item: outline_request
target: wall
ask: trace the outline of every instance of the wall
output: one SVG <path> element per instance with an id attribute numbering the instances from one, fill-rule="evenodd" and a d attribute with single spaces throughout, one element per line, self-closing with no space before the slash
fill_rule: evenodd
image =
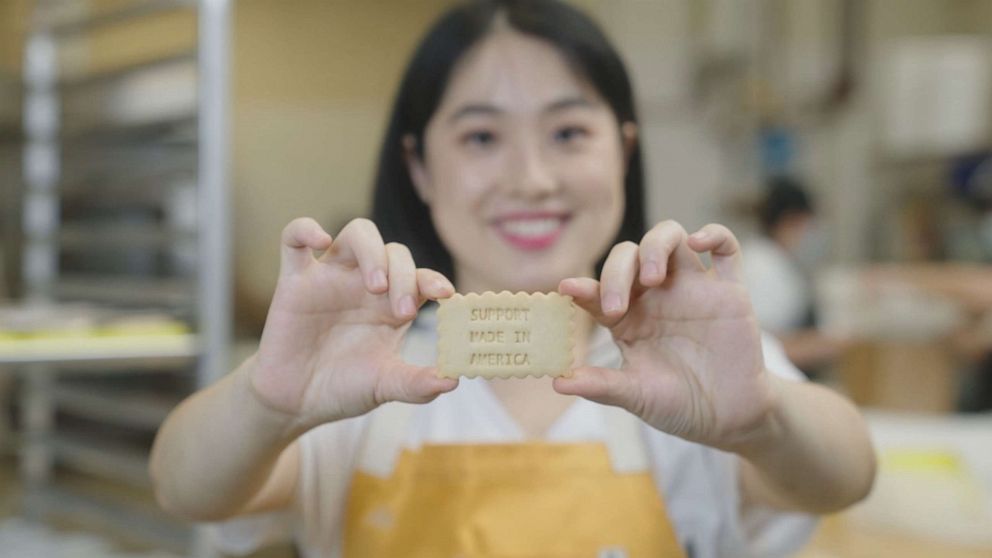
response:
<path id="1" fill-rule="evenodd" d="M 22 47 L 23 29 L 26 19 L 28 0 L 0 0 L 0 73 L 18 73 L 20 68 Z"/>
<path id="2" fill-rule="evenodd" d="M 236 265 L 240 317 L 257 325 L 264 316 L 277 277 L 280 230 L 296 216 L 311 216 L 332 230 L 350 218 L 367 214 L 373 166 L 389 106 L 402 69 L 417 39 L 448 0 L 390 2 L 302 0 L 241 0 L 236 3 L 233 55 L 233 165 Z"/>

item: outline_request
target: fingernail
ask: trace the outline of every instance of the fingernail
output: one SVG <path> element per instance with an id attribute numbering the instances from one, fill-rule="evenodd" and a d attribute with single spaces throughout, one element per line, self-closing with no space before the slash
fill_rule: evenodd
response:
<path id="1" fill-rule="evenodd" d="M 621 299 L 619 295 L 615 293 L 607 293 L 604 300 L 603 308 L 604 312 L 609 313 L 616 312 L 621 309 Z"/>
<path id="2" fill-rule="evenodd" d="M 655 278 L 660 276 L 660 269 L 656 262 L 652 261 L 648 261 L 643 265 L 642 270 L 644 274 L 647 278 Z"/>
<path id="3" fill-rule="evenodd" d="M 400 311 L 402 315 L 406 316 L 410 316 L 416 314 L 416 303 L 411 295 L 406 295 L 401 299 L 400 304 Z"/>
<path id="4" fill-rule="evenodd" d="M 438 293 L 446 293 L 449 289 L 448 284 L 442 281 L 437 281 L 433 283 L 433 290 Z"/>
<path id="5" fill-rule="evenodd" d="M 373 272 L 371 279 L 371 284 L 373 288 L 378 289 L 382 289 L 387 287 L 387 280 L 385 272 L 380 269 Z"/>
<path id="6" fill-rule="evenodd" d="M 709 235 L 708 233 L 704 232 L 700 231 L 702 232 L 697 232 L 692 235 L 692 236 L 698 240 L 702 241 L 707 239 Z"/>

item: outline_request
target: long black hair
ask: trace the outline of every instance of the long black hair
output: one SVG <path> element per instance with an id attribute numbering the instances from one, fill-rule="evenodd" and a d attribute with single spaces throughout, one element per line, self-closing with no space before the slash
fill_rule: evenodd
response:
<path id="1" fill-rule="evenodd" d="M 455 281 L 452 257 L 434 229 L 428 206 L 417 195 L 404 158 L 403 137 L 409 135 L 415 139 L 417 156 L 423 157 L 424 132 L 442 97 L 453 69 L 463 54 L 490 32 L 496 18 L 503 18 L 510 27 L 520 32 L 548 41 L 560 51 L 577 74 L 589 82 L 609 104 L 619 123 L 637 122 L 631 83 L 621 58 L 597 25 L 581 11 L 558 0 L 472 0 L 456 5 L 441 16 L 420 42 L 407 67 L 397 94 L 380 154 L 373 196 L 372 218 L 386 242 L 402 242 L 410 248 L 417 266 L 435 269 Z M 639 142 L 635 142 L 628 159 L 625 175 L 625 213 L 615 243 L 627 240 L 639 242 L 645 231 L 642 155 Z"/>

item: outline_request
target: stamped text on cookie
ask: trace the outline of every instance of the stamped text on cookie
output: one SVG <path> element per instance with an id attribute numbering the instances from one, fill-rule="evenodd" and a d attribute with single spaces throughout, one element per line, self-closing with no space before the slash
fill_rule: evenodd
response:
<path id="1" fill-rule="evenodd" d="M 476 376 L 489 377 L 566 376 L 571 368 L 573 348 L 573 322 L 574 308 L 570 297 L 555 293 L 515 294 L 505 291 L 498 294 L 490 292 L 481 294 L 455 295 L 439 302 L 438 319 L 438 370 L 441 377 Z"/>

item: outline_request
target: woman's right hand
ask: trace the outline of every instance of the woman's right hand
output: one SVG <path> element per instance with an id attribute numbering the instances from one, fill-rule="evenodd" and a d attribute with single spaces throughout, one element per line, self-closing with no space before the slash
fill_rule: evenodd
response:
<path id="1" fill-rule="evenodd" d="M 292 416 L 298 427 L 306 429 L 323 423 L 361 415 L 390 400 L 423 404 L 456 387 L 458 380 L 436 377 L 436 368 L 407 365 L 399 356 L 402 339 L 424 301 L 452 296 L 454 288 L 448 279 L 436 271 L 416 268 L 408 247 L 398 243 L 384 244 L 377 227 L 368 219 L 356 219 L 347 224 L 334 240 L 313 219 L 303 218 L 292 221 L 283 231 L 280 275 L 254 363 L 250 368 L 252 390 L 264 405 Z M 323 251 L 317 258 L 314 251 Z"/>

